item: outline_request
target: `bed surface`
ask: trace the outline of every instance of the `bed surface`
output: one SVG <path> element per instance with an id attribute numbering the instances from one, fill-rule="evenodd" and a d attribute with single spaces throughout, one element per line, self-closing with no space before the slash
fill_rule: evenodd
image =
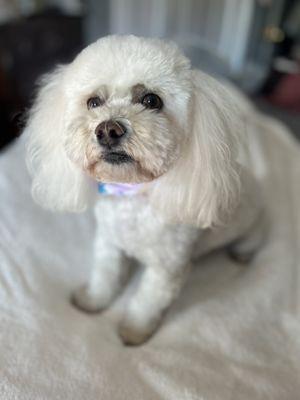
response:
<path id="1" fill-rule="evenodd" d="M 270 235 L 264 247 L 250 266 L 241 266 L 228 259 L 221 251 L 207 257 L 195 268 L 181 296 L 173 307 L 156 335 L 144 346 L 137 348 L 124 347 L 116 335 L 116 326 L 124 301 L 124 296 L 111 309 L 100 315 L 92 316 L 81 313 L 69 305 L 69 293 L 83 282 L 89 270 L 94 221 L 91 213 L 76 215 L 51 214 L 34 204 L 29 193 L 29 178 L 25 168 L 23 143 L 21 139 L 0 155 L 0 400 L 62 399 L 67 400 L 113 400 L 117 399 L 144 400 L 249 399 L 300 400 L 300 147 L 284 128 L 269 119 L 269 128 L 253 139 L 253 152 L 257 173 L 263 183 L 263 189 L 272 223 Z"/>

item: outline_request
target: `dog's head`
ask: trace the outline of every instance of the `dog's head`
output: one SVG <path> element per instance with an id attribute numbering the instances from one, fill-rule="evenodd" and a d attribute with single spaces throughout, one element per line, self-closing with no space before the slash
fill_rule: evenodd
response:
<path id="1" fill-rule="evenodd" d="M 47 208 L 75 211 L 84 210 L 88 201 L 90 189 L 94 187 L 93 181 L 110 182 L 143 183 L 148 184 L 150 201 L 165 213 L 183 222 L 193 222 L 201 226 L 209 226 L 222 220 L 236 202 L 239 183 L 236 162 L 237 126 L 238 119 L 236 110 L 226 90 L 212 78 L 200 72 L 192 71 L 189 62 L 175 45 L 156 39 L 147 39 L 130 36 L 111 36 L 99 40 L 82 51 L 71 64 L 57 68 L 54 72 L 44 77 L 35 103 L 31 110 L 26 130 L 29 137 L 28 146 L 28 163 L 33 175 L 33 197 Z"/>

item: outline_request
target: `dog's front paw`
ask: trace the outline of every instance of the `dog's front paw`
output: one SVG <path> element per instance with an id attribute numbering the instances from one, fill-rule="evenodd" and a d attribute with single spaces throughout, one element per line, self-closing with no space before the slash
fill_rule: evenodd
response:
<path id="1" fill-rule="evenodd" d="M 85 285 L 80 287 L 73 292 L 71 296 L 71 302 L 74 306 L 83 311 L 90 313 L 95 313 L 100 312 L 107 307 L 107 305 L 100 296 L 98 296 L 90 291 L 87 285 Z"/>
<path id="2" fill-rule="evenodd" d="M 157 330 L 158 323 L 139 324 L 133 323 L 129 318 L 124 318 L 120 323 L 118 332 L 120 337 L 122 341 L 125 345 L 134 346 L 140 345 L 146 342 L 153 334 Z"/>

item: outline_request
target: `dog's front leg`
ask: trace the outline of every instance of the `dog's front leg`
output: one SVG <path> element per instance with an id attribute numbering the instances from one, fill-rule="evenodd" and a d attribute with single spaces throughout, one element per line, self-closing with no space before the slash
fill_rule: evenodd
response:
<path id="1" fill-rule="evenodd" d="M 119 327 L 119 334 L 124 344 L 131 345 L 139 345 L 145 342 L 156 330 L 164 314 L 178 294 L 185 281 L 185 277 L 189 267 L 183 266 L 174 270 L 165 268 L 165 265 L 148 265 L 142 276 L 135 294 L 129 303 Z"/>
<path id="2" fill-rule="evenodd" d="M 94 263 L 89 280 L 86 285 L 80 287 L 72 294 L 72 303 L 80 309 L 87 312 L 99 312 L 108 307 L 115 298 L 121 289 L 122 279 L 127 269 L 127 263 L 121 250 L 107 241 L 103 237 L 99 235 L 95 243 L 94 258 Z"/>

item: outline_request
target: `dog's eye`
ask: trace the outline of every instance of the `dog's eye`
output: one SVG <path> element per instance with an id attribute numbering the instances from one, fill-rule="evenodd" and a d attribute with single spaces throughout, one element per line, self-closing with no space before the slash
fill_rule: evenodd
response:
<path id="1" fill-rule="evenodd" d="M 104 104 L 104 101 L 100 99 L 99 95 L 94 97 L 90 98 L 87 101 L 87 108 L 89 109 L 98 107 Z"/>
<path id="2" fill-rule="evenodd" d="M 162 108 L 163 104 L 162 100 L 161 99 L 158 95 L 151 93 L 149 93 L 144 96 L 141 103 L 147 108 L 152 109 L 160 110 Z"/>

